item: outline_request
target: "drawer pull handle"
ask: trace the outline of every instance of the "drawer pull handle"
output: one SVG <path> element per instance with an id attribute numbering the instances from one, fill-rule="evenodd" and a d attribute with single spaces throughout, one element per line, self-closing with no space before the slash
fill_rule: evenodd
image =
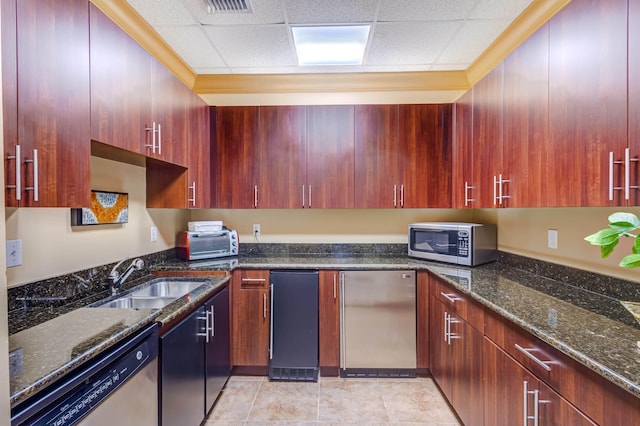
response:
<path id="1" fill-rule="evenodd" d="M 520 346 L 519 344 L 515 344 L 515 348 L 529 358 L 546 370 L 546 371 L 550 372 L 553 370 L 546 364 L 551 363 L 548 361 L 546 362 L 539 359 L 529 352 L 535 349 L 527 349 Z"/>
<path id="2" fill-rule="evenodd" d="M 454 303 L 458 300 L 462 300 L 461 299 L 457 298 L 455 294 L 447 294 L 443 292 L 440 292 L 440 294 L 452 303 Z"/>
<path id="3" fill-rule="evenodd" d="M 241 280 L 242 282 L 253 283 L 262 283 L 266 282 L 266 279 L 258 278 L 242 278 Z"/>

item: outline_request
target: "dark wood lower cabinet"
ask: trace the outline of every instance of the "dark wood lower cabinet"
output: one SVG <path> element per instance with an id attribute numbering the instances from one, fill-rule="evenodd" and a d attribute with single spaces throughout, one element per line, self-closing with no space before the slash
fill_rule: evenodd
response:
<path id="1" fill-rule="evenodd" d="M 339 272 L 331 270 L 319 271 L 319 363 L 322 376 L 338 376 L 340 364 L 340 307 Z"/>
<path id="2" fill-rule="evenodd" d="M 541 381 L 487 338 L 484 338 L 484 380 L 485 386 L 484 425 L 505 426 L 534 424 L 542 426 L 565 425 L 579 426 L 596 425 L 591 420 Z"/>

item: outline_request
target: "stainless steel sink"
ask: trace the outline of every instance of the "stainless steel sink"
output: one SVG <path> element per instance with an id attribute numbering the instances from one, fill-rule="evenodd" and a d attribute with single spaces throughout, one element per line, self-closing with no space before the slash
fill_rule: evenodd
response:
<path id="1" fill-rule="evenodd" d="M 151 284 L 117 298 L 104 303 L 95 305 L 95 307 L 102 308 L 123 308 L 146 309 L 159 309 L 164 307 L 171 303 L 175 300 L 189 293 L 204 284 L 206 280 L 194 281 L 175 280 L 165 279 L 155 279 Z"/>

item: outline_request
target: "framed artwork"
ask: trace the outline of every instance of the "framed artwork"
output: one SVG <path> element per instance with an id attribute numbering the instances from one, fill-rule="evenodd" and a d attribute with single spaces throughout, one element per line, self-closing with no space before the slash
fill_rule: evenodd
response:
<path id="1" fill-rule="evenodd" d="M 91 203 L 89 208 L 75 208 L 71 209 L 71 225 L 75 226 L 110 224 L 120 224 L 128 222 L 128 193 L 122 193 L 99 191 L 94 190 L 91 194 Z"/>

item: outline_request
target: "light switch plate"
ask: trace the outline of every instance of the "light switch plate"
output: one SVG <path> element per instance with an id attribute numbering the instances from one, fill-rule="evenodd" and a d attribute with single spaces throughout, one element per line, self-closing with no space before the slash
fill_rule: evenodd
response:
<path id="1" fill-rule="evenodd" d="M 150 238 L 151 242 L 156 242 L 158 238 L 158 229 L 156 226 L 152 226 L 150 229 Z"/>
<path id="2" fill-rule="evenodd" d="M 16 240 L 6 240 L 6 267 L 13 267 L 22 265 L 22 239 Z"/>
<path id="3" fill-rule="evenodd" d="M 551 229 L 549 230 L 548 231 L 548 248 L 555 249 L 559 248 L 558 247 L 558 231 L 556 230 Z"/>

